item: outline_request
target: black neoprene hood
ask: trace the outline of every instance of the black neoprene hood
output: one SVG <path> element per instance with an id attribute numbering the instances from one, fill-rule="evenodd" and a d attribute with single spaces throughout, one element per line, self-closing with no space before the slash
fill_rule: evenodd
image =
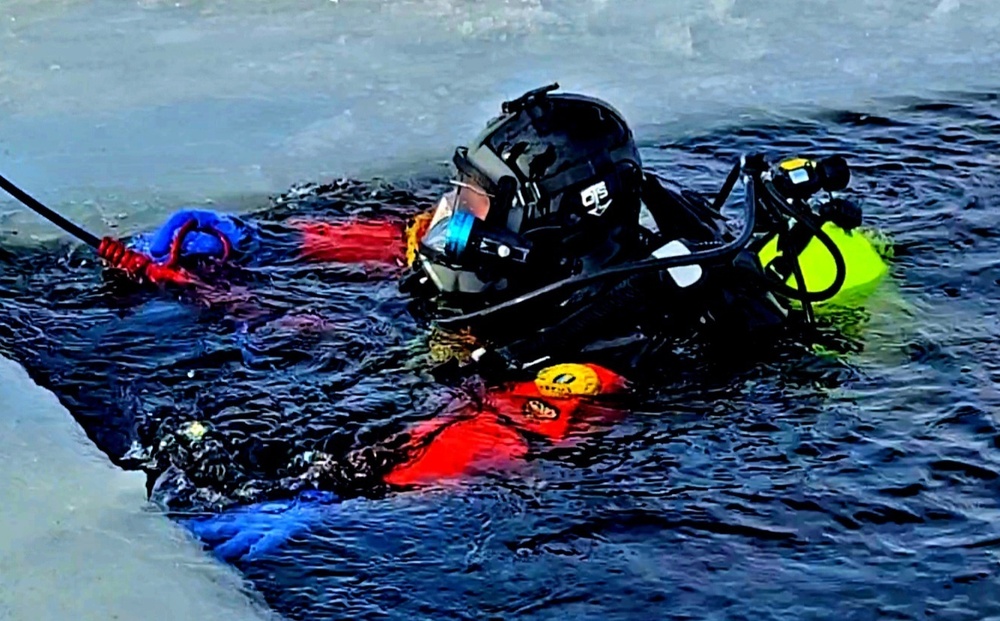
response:
<path id="1" fill-rule="evenodd" d="M 631 131 L 618 111 L 602 100 L 578 94 L 552 94 L 553 86 L 532 91 L 515 100 L 503 103 L 502 114 L 490 121 L 478 137 L 467 146 L 456 149 L 454 161 L 460 177 L 477 184 L 496 198 L 488 221 L 517 233 L 526 233 L 539 226 L 573 224 L 588 220 L 603 226 L 637 219 L 642 163 Z"/>

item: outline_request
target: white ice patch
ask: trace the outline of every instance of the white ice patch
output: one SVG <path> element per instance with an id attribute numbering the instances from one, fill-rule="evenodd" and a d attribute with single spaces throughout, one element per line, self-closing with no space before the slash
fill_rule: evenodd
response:
<path id="1" fill-rule="evenodd" d="M 139 225 L 135 205 L 178 204 L 228 196 L 280 192 L 297 182 L 404 172 L 448 161 L 454 147 L 475 135 L 504 101 L 548 82 L 606 99 L 625 114 L 642 144 L 735 121 L 843 107 L 878 114 L 879 97 L 933 95 L 942 91 L 997 88 L 995 60 L 1000 54 L 1000 11 L 988 0 L 843 0 L 813 4 L 722 0 L 342 0 L 335 3 L 294 0 L 137 0 L 132 2 L 3 0 L 4 19 L 0 19 L 0 135 L 9 158 L 5 172 L 29 189 L 46 187 L 48 198 L 69 202 L 83 196 L 100 200 L 111 210 L 129 209 L 132 223 Z M 141 222 L 162 220 L 162 211 Z M 84 209 L 67 215 L 86 218 Z"/>

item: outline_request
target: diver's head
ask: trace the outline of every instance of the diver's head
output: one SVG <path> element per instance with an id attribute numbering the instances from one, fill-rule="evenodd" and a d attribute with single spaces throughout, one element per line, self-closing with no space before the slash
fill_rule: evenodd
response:
<path id="1" fill-rule="evenodd" d="M 556 85 L 531 91 L 517 99 L 503 103 L 501 115 L 489 122 L 485 130 L 470 144 L 456 149 L 453 160 L 457 173 L 453 190 L 440 200 L 429 228 L 418 247 L 422 267 L 441 293 L 472 294 L 478 297 L 500 298 L 544 285 L 577 272 L 598 269 L 622 259 L 633 250 L 638 235 L 642 165 L 631 131 L 619 113 L 604 101 L 576 94 L 551 94 Z"/>

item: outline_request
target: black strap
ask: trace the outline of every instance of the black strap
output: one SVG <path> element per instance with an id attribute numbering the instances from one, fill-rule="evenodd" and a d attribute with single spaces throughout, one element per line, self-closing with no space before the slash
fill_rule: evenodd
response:
<path id="1" fill-rule="evenodd" d="M 660 237 L 673 239 L 682 238 L 702 242 L 723 240 L 725 233 L 722 216 L 697 195 L 679 192 L 665 186 L 661 179 L 651 174 L 646 174 L 643 181 L 642 192 L 643 202 L 651 214 L 658 228 Z"/>
<path id="2" fill-rule="evenodd" d="M 535 183 L 547 195 L 551 197 L 569 188 L 595 178 L 599 173 L 598 167 L 605 166 L 609 168 L 618 167 L 625 163 L 631 163 L 639 170 L 639 164 L 632 159 L 633 151 L 630 145 L 625 145 L 611 151 L 599 160 L 589 159 L 567 170 Z"/>

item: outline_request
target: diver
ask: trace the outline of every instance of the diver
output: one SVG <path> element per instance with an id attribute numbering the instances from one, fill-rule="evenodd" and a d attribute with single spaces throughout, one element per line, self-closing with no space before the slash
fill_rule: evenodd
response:
<path id="1" fill-rule="evenodd" d="M 760 154 L 742 157 L 711 202 L 645 170 L 633 134 L 620 113 L 606 102 L 580 94 L 558 93 L 552 84 L 503 103 L 501 111 L 472 142 L 455 150 L 453 187 L 431 208 L 410 218 L 337 221 L 290 220 L 280 228 L 209 210 L 187 209 L 175 213 L 158 231 L 132 239 L 131 247 L 166 265 L 181 265 L 194 273 L 207 262 L 255 262 L 276 257 L 268 240 L 291 237 L 297 259 L 324 262 L 375 262 L 400 267 L 399 287 L 417 315 L 444 332 L 463 335 L 451 343 L 461 349 L 435 370 L 442 379 L 454 372 L 476 372 L 494 387 L 482 404 L 463 404 L 413 430 L 402 458 L 378 475 L 385 484 L 398 488 L 455 478 L 490 469 L 518 467 L 536 437 L 557 443 L 569 440 L 578 425 L 610 422 L 623 412 L 606 399 L 627 393 L 630 384 L 668 355 L 677 339 L 703 339 L 726 343 L 736 339 L 773 339 L 784 327 L 812 322 L 816 306 L 865 292 L 887 271 L 876 250 L 858 231 L 863 215 L 854 203 L 833 195 L 849 185 L 850 169 L 838 155 L 819 160 L 793 158 L 771 165 Z M 734 222 L 722 213 L 727 200 L 740 179 L 745 187 L 743 215 Z M 321 460 L 299 479 L 318 482 L 331 462 Z M 121 264 L 122 247 L 110 246 L 101 253 L 113 265 Z"/>
<path id="2" fill-rule="evenodd" d="M 603 101 L 575 94 L 553 94 L 554 85 L 537 89 L 502 105 L 502 111 L 470 145 L 455 150 L 453 187 L 430 212 L 415 214 L 411 223 L 383 220 L 341 222 L 291 221 L 302 260 L 340 262 L 374 261 L 405 264 L 399 288 L 413 299 L 415 310 L 441 327 L 470 329 L 483 344 L 474 354 L 479 368 L 508 372 L 530 372 L 552 362 L 586 360 L 619 369 L 636 369 L 670 334 L 747 335 L 787 324 L 795 300 L 807 314 L 813 302 L 831 298 L 844 288 L 843 254 L 822 227 L 830 221 L 847 234 L 861 223 L 861 209 L 844 199 L 829 199 L 814 214 L 803 201 L 821 189 L 840 190 L 848 184 L 850 172 L 839 156 L 818 162 L 790 158 L 771 171 L 759 155 L 746 158 L 711 205 L 696 193 L 676 188 L 644 169 L 633 135 L 620 113 Z M 177 211 L 153 236 L 138 236 L 131 245 L 160 261 L 268 256 L 253 225 L 234 215 L 194 209 Z M 795 277 L 796 257 L 816 238 L 828 249 L 838 281 L 797 292 L 782 282 Z M 719 209 L 730 192 L 735 174 L 748 175 L 760 186 L 744 219 L 747 231 L 732 231 Z M 767 267 L 761 263 L 760 249 L 784 231 L 779 248 Z"/>

